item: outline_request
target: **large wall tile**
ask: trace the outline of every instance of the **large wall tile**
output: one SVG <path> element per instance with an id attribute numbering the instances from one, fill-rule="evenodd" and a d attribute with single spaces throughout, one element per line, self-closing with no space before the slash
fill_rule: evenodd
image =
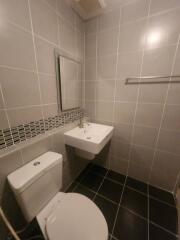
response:
<path id="1" fill-rule="evenodd" d="M 5 182 L 6 180 L 7 175 L 14 171 L 18 168 L 21 167 L 23 162 L 22 161 L 21 155 L 19 151 L 9 154 L 3 157 L 0 157 L 0 167 L 1 171 L 0 184 L 0 196 L 2 196 L 3 191 Z"/>
<path id="2" fill-rule="evenodd" d="M 131 141 L 132 129 L 132 125 L 127 124 L 123 124 L 119 123 L 120 124 L 115 124 L 114 126 L 114 130 L 113 139 L 116 140 L 129 142 Z"/>
<path id="3" fill-rule="evenodd" d="M 77 51 L 76 47 L 75 43 L 76 45 L 75 39 L 76 41 L 75 34 L 76 34 L 75 29 L 69 22 L 64 21 L 64 20 L 59 18 L 59 30 L 60 28 L 59 35 L 60 47 L 67 52 L 71 54 L 71 56 L 75 56 Z"/>
<path id="4" fill-rule="evenodd" d="M 98 58 L 97 67 L 98 75 L 98 79 L 102 80 L 105 79 L 115 79 L 116 75 L 116 67 L 117 59 L 116 55 L 111 55 L 113 56 L 106 56 Z"/>
<path id="5" fill-rule="evenodd" d="M 54 76 L 47 75 L 43 74 L 39 74 L 40 85 L 41 91 L 42 100 L 43 104 L 56 103 L 58 102 L 57 96 L 59 89 L 57 89 L 56 81 L 56 77 Z"/>
<path id="6" fill-rule="evenodd" d="M 178 46 L 178 50 L 177 51 L 175 63 L 173 71 L 174 76 L 175 75 L 180 75 L 180 43 Z"/>
<path id="7" fill-rule="evenodd" d="M 139 92 L 139 96 L 138 101 L 141 103 L 164 103 L 166 97 L 168 86 L 167 84 L 159 84 L 155 83 L 157 84 L 144 84 L 140 85 Z"/>
<path id="8" fill-rule="evenodd" d="M 180 4 L 179 0 L 170 0 L 172 1 L 166 0 L 152 0 L 150 13 L 153 14 L 158 13 L 158 12 L 170 9 L 175 8 L 180 6 Z"/>
<path id="9" fill-rule="evenodd" d="M 97 33 L 98 19 L 99 18 L 95 18 L 91 19 L 85 22 L 85 32 L 86 34 Z"/>
<path id="10" fill-rule="evenodd" d="M 158 129 L 157 128 L 143 127 L 139 126 L 135 126 L 134 129 L 132 141 L 133 144 L 139 145 L 143 145 L 149 147 L 154 147 L 156 143 L 158 133 Z"/>
<path id="11" fill-rule="evenodd" d="M 147 17 L 148 13 L 149 6 L 150 0 L 140 0 L 136 1 L 131 1 L 133 2 L 122 7 L 121 23 L 123 23 L 137 20 L 142 18 Z"/>
<path id="12" fill-rule="evenodd" d="M 95 101 L 90 101 L 86 100 L 85 103 L 85 110 L 88 115 L 92 121 L 93 120 L 95 119 Z"/>
<path id="13" fill-rule="evenodd" d="M 81 33 L 78 31 L 75 32 L 76 36 L 76 44 L 77 46 L 75 50 L 76 51 L 75 56 L 76 57 L 78 58 L 76 59 L 80 59 L 83 64 L 84 58 L 84 54 L 85 50 L 84 45 L 85 47 L 85 42 L 84 33 Z"/>
<path id="14" fill-rule="evenodd" d="M 33 121 L 39 120 L 43 118 L 42 112 L 42 108 L 39 106 L 34 106 L 32 107 L 20 108 L 9 110 L 7 110 L 8 115 L 10 123 L 10 126 L 13 127 L 17 126 L 21 124 L 24 124 L 29 123 Z"/>
<path id="15" fill-rule="evenodd" d="M 180 165 L 179 156 L 178 156 L 164 152 L 156 151 L 154 162 L 151 174 L 150 183 L 151 184 L 172 192 L 175 185 L 177 176 L 180 168 Z"/>
<path id="16" fill-rule="evenodd" d="M 96 119 L 99 120 L 103 121 L 112 122 L 113 118 L 113 102 L 96 102 Z"/>
<path id="17" fill-rule="evenodd" d="M 114 28 L 118 26 L 119 26 L 120 18 L 120 9 L 115 9 L 117 10 L 110 11 L 100 16 L 99 18 L 98 31 L 102 31 L 110 28 Z"/>
<path id="18" fill-rule="evenodd" d="M 86 46 L 85 51 L 86 58 L 92 57 L 96 57 L 96 35 L 94 34 L 89 34 L 85 36 L 85 42 Z"/>
<path id="19" fill-rule="evenodd" d="M 120 29 L 119 44 L 119 52 L 123 53 L 124 52 L 130 52 L 140 50 L 142 50 L 144 46 L 145 40 L 145 32 L 146 20 L 140 20 L 142 21 L 134 22 L 130 23 L 121 25 Z"/>
<path id="20" fill-rule="evenodd" d="M 151 49 L 159 47 L 167 46 L 168 45 L 177 43 L 179 35 L 179 30 L 180 12 L 180 8 L 177 9 L 163 14 L 162 14 L 151 17 L 149 20 L 147 32 L 146 49 Z"/>
<path id="21" fill-rule="evenodd" d="M 110 156 L 109 163 L 110 169 L 111 169 L 116 172 L 120 173 L 124 175 L 127 175 L 128 163 L 128 161 L 122 158 L 113 156 Z"/>
<path id="22" fill-rule="evenodd" d="M 130 144 L 128 141 L 124 140 L 112 140 L 110 150 L 110 156 L 115 156 L 117 158 L 122 158 L 126 160 L 126 162 L 129 158 Z"/>
<path id="23" fill-rule="evenodd" d="M 73 10 L 71 10 L 73 9 L 69 7 L 67 1 L 62 0 L 58 0 L 57 2 L 57 6 L 59 14 L 65 19 L 71 23 L 73 26 L 75 23 L 75 14 Z"/>
<path id="24" fill-rule="evenodd" d="M 0 109 L 3 109 L 4 107 L 4 105 L 3 98 L 1 90 L 1 83 L 0 85 Z"/>
<path id="25" fill-rule="evenodd" d="M 164 129 L 166 129 L 178 131 L 180 130 L 180 104 L 179 106 L 177 105 L 166 105 L 165 109 L 164 114 L 162 125 L 161 127 Z"/>
<path id="26" fill-rule="evenodd" d="M 98 36 L 98 56 L 100 56 L 113 55 L 117 53 L 118 39 L 118 28 L 115 28 L 111 30 L 107 30 L 99 33 Z"/>
<path id="27" fill-rule="evenodd" d="M 34 0 L 30 0 L 31 11 L 32 19 L 33 24 L 34 32 L 39 35 L 53 43 L 57 44 L 58 42 L 58 37 L 57 33 L 58 33 L 57 17 L 53 10 L 42 0 L 37 0 L 39 1 Z"/>
<path id="28" fill-rule="evenodd" d="M 52 136 L 53 146 L 53 151 L 61 154 L 64 155 L 66 154 L 66 148 L 64 136 L 64 132 L 62 131 L 61 131 L 57 133 Z"/>
<path id="29" fill-rule="evenodd" d="M 140 75 L 141 66 L 142 62 L 142 53 L 140 50 L 139 52 L 124 54 L 120 54 L 118 57 L 117 75 L 118 78 L 122 78 L 124 80 L 128 77 L 139 77 Z"/>
<path id="30" fill-rule="evenodd" d="M 138 104 L 137 109 L 135 123 L 138 125 L 150 126 L 155 127 L 159 127 L 161 119 L 163 109 L 163 105 L 159 104 Z"/>
<path id="31" fill-rule="evenodd" d="M 46 0 L 49 5 L 55 10 L 57 9 L 57 0 Z"/>
<path id="32" fill-rule="evenodd" d="M 113 102 L 114 98 L 115 85 L 115 81 L 109 80 L 104 80 L 100 81 L 100 80 L 96 82 L 96 101 L 106 101 Z"/>
<path id="33" fill-rule="evenodd" d="M 138 94 L 138 85 L 130 84 L 125 84 L 125 80 L 123 79 L 121 80 L 117 80 L 116 85 L 116 101 L 120 101 L 124 102 L 122 101 L 136 102 Z"/>
<path id="34" fill-rule="evenodd" d="M 180 91 L 180 84 L 171 84 L 169 88 L 167 100 L 167 104 L 179 104 L 180 102 L 180 93 L 179 95 Z"/>
<path id="35" fill-rule="evenodd" d="M 59 111 L 58 104 L 52 104 L 48 105 L 44 105 L 43 108 L 44 118 L 46 118 L 46 119 L 50 117 L 54 117 L 54 116 L 58 115 Z"/>
<path id="36" fill-rule="evenodd" d="M 6 19 L 7 19 L 18 25 L 19 25 L 28 30 L 32 29 L 31 28 L 29 12 L 28 5 L 28 1 L 20 0 L 1 0 L 0 2 L 1 16 L 1 20 Z"/>
<path id="37" fill-rule="evenodd" d="M 91 81 L 95 81 L 96 79 L 96 60 L 97 62 L 96 58 L 92 58 L 85 61 L 85 79 Z"/>
<path id="38" fill-rule="evenodd" d="M 39 105 L 40 103 L 40 91 L 38 85 L 38 81 L 37 74 L 31 72 L 15 70 L 11 70 L 6 68 L 0 68 L 0 77 L 1 75 L 0 81 L 5 101 L 5 104 L 6 108 L 11 108 L 28 106 L 33 105 Z M 24 89 L 22 90 L 20 94 L 20 89 Z"/>
<path id="39" fill-rule="evenodd" d="M 176 47 L 172 46 L 171 47 L 155 49 L 147 51 L 145 51 L 143 63 L 142 75 L 145 76 L 156 76 L 163 75 L 161 76 L 167 75 L 171 75 L 172 65 L 175 52 L 175 48 Z"/>
<path id="40" fill-rule="evenodd" d="M 177 131 L 161 130 L 160 133 L 158 144 L 158 149 L 165 151 L 172 152 L 170 153 L 179 154 L 180 156 L 180 151 L 179 144 L 176 144 L 180 142 L 180 133 L 179 131 L 175 132 Z"/>
<path id="41" fill-rule="evenodd" d="M 3 25 L 0 36 L 0 54 L 1 56 L 0 61 L 0 65 L 5 65 L 13 67 L 29 69 L 30 70 L 35 70 L 35 61 L 33 43 L 32 35 L 30 33 L 26 32 L 7 22 L 2 22 Z"/>
<path id="42" fill-rule="evenodd" d="M 141 181 L 148 182 L 149 178 L 150 171 L 152 163 L 154 151 L 152 149 L 146 148 L 139 146 L 132 146 L 130 158 L 130 160 L 128 174 L 129 175 Z"/>
<path id="43" fill-rule="evenodd" d="M 85 86 L 85 92 L 86 100 L 91 101 L 95 100 L 95 90 L 96 82 L 94 81 L 86 81 Z"/>
<path id="44" fill-rule="evenodd" d="M 26 146 L 22 149 L 22 153 L 23 163 L 25 164 L 33 160 L 43 154 L 49 151 L 52 151 L 52 139 L 49 137 L 45 137 L 47 138 L 41 139 L 41 138 L 36 141 L 32 141 L 32 143 L 27 146 Z"/>
<path id="45" fill-rule="evenodd" d="M 5 129 L 9 127 L 8 122 L 7 116 L 5 110 L 0 110 L 0 129 Z"/>
<path id="46" fill-rule="evenodd" d="M 54 74 L 55 74 L 55 62 L 54 47 L 53 45 L 46 42 L 46 41 L 39 39 L 41 38 L 36 37 L 35 40 L 36 51 L 37 55 L 37 59 L 38 71 L 43 73 Z"/>
<path id="47" fill-rule="evenodd" d="M 135 111 L 135 105 L 137 104 L 133 103 L 126 103 L 116 102 L 115 107 L 115 122 L 117 123 L 132 124 L 133 122 Z"/>

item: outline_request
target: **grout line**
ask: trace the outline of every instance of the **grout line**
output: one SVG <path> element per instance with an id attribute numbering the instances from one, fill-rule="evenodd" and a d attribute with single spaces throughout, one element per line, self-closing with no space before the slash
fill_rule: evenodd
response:
<path id="1" fill-rule="evenodd" d="M 109 170 L 107 170 L 106 174 L 105 174 L 99 187 L 94 197 L 93 196 L 93 201 L 94 201 L 98 193 L 98 192 L 103 184 L 105 180 L 107 173 L 108 175 Z"/>
<path id="2" fill-rule="evenodd" d="M 139 85 L 138 84 L 137 92 L 137 96 L 135 108 L 133 121 L 132 128 L 131 136 L 130 141 L 130 145 L 128 161 L 127 175 L 129 174 L 129 170 L 131 158 L 133 140 L 135 130 L 135 126 L 137 113 L 139 101 L 140 91 L 141 86 Z M 144 57 L 145 53 L 145 47 L 147 39 L 147 35 L 145 33 L 144 40 L 144 45 L 142 51 L 140 71 L 140 77 L 142 76 L 143 66 Z M 145 28 L 147 31 L 149 21 L 149 17 L 151 5 L 151 2 L 152 0 L 149 1 L 148 10 L 148 14 L 146 20 Z"/>
<path id="3" fill-rule="evenodd" d="M 117 49 L 116 54 L 113 54 L 116 56 L 116 60 L 115 75 L 115 83 L 114 90 L 113 105 L 113 110 L 112 123 L 115 123 L 115 115 L 116 99 L 117 89 L 118 73 L 118 68 L 119 54 L 120 40 L 121 24 L 120 25 L 121 21 L 121 18 L 122 12 L 120 7 L 119 12 L 119 20 L 118 24 L 117 28 L 118 27 L 117 44 Z"/>
<path id="4" fill-rule="evenodd" d="M 155 157 L 158 150 L 158 144 L 160 136 L 160 133 L 163 128 L 162 127 L 166 107 L 168 104 L 167 105 L 169 90 L 170 92 L 171 83 L 168 83 L 167 91 L 166 92 L 166 96 L 164 101 L 162 113 L 161 117 L 160 124 L 156 140 L 154 149 L 155 148 L 153 156 L 153 158 L 150 170 L 149 177 L 149 183 L 152 175 L 152 171 L 154 166 L 155 161 Z M 173 61 L 171 67 L 171 72 L 170 76 L 174 75 L 173 74 L 176 61 L 176 59 L 179 47 L 180 39 L 180 33 L 178 39 L 178 40 L 175 51 Z M 171 82 L 172 78 L 172 76 L 170 79 Z"/>
<path id="5" fill-rule="evenodd" d="M 96 196 L 101 196 L 99 197 L 103 198 L 108 201 L 114 204 L 114 205 L 118 205 L 118 203 L 112 200 L 101 194 L 97 193 Z"/>
<path id="6" fill-rule="evenodd" d="M 176 206 L 168 203 L 153 196 L 149 195 L 149 198 L 157 201 L 163 204 L 165 204 L 169 206 L 169 207 L 176 208 Z"/>
<path id="7" fill-rule="evenodd" d="M 96 30 L 95 34 L 96 40 L 96 55 L 95 59 L 96 63 L 95 76 L 96 82 L 98 78 L 98 34 L 99 22 L 99 18 L 97 18 L 96 23 Z M 94 108 L 94 112 L 95 116 L 94 114 L 95 119 L 97 119 L 97 103 L 96 99 L 97 99 L 96 83 L 94 83 L 94 99 L 95 101 L 94 106 L 95 110 Z"/>
<path id="8" fill-rule="evenodd" d="M 115 226 L 117 219 L 117 218 L 120 208 L 121 207 L 125 209 L 138 217 L 147 221 L 148 221 L 148 240 L 149 240 L 149 225 L 150 223 L 160 228 L 165 231 L 174 236 L 178 236 L 177 235 L 165 228 L 151 221 L 150 222 L 149 215 L 149 199 L 152 198 L 154 199 L 153 197 L 149 195 L 149 185 L 147 186 L 148 188 L 147 195 L 146 195 L 148 198 L 147 215 L 147 218 L 146 218 L 142 216 L 130 209 L 121 205 L 123 195 L 125 188 L 126 187 L 130 188 L 126 185 L 127 177 L 127 175 L 125 181 L 126 182 L 124 182 L 122 191 L 120 199 L 119 204 L 110 199 L 105 196 L 98 193 L 99 190 L 103 183 L 105 179 L 109 179 L 105 177 L 108 174 L 109 170 L 107 172 L 104 176 L 104 177 L 97 191 L 96 192 L 93 190 L 81 184 L 81 182 L 84 178 L 88 172 L 90 172 L 91 169 L 93 165 L 87 170 L 87 172 L 77 185 L 73 188 L 73 192 L 79 185 L 81 186 L 95 194 L 94 198 L 93 196 L 93 201 L 94 201 L 96 196 L 99 196 L 116 205 L 118 205 L 118 210 L 117 208 L 116 216 L 115 218 L 113 227 L 111 237 L 113 237 L 113 234 Z M 156 200 L 163 203 L 170 205 L 165 202 L 161 201 L 160 200 L 155 198 L 155 201 Z M 134 190 L 137 192 L 143 194 L 141 195 L 145 195 L 145 194 L 135 190 L 135 189 L 132 188 L 132 190 Z M 171 206 L 171 205 L 169 206 L 173 207 L 175 206 Z M 101 176 L 102 178 L 102 175 L 98 175 Z"/>
<path id="9" fill-rule="evenodd" d="M 32 32 L 33 43 L 34 53 L 35 61 L 37 76 L 38 83 L 38 87 L 40 99 L 41 104 L 43 103 L 42 98 L 40 83 L 40 81 L 38 71 L 38 67 L 37 56 L 35 42 L 34 30 L 33 26 L 32 17 L 31 11 L 30 0 L 28 0 L 28 5 L 30 20 Z M 43 107 L 41 107 L 41 112 L 43 121 L 44 123 L 44 114 Z M 44 129 L 45 127 L 45 122 L 44 124 Z"/>
<path id="10" fill-rule="evenodd" d="M 116 223 L 118 215 L 120 210 L 122 198 L 124 193 L 125 185 L 126 187 L 127 175 L 123 186 L 123 187 L 120 199 L 118 206 L 118 207 L 114 221 L 114 222 L 112 230 L 112 235 L 113 235 Z"/>
<path id="11" fill-rule="evenodd" d="M 152 221 L 149 221 L 150 224 L 152 224 L 157 227 L 172 235 L 176 237 L 177 237 L 179 236 L 174 233 L 163 227 L 156 223 Z"/>
<path id="12" fill-rule="evenodd" d="M 144 196 L 147 196 L 147 194 L 140 191 L 134 188 L 127 185 L 126 184 L 127 189 L 128 187 L 129 189 L 134 191 Z"/>
<path id="13" fill-rule="evenodd" d="M 130 209 L 122 205 L 121 208 L 122 208 L 128 211 L 134 215 L 148 222 L 148 219 L 144 217 Z"/>
<path id="14" fill-rule="evenodd" d="M 4 110 L 8 125 L 10 132 L 11 138 L 14 146 L 14 144 L 15 144 L 11 129 L 10 121 L 7 110 L 6 108 L 2 109 Z M 2 97 L 3 106 L 5 107 L 6 105 L 4 94 L 2 89 L 1 82 L 0 85 L 0 93 Z M 9 147 L 7 143 L 7 141 L 5 141 L 5 136 L 3 130 L 2 132 L 5 145 L 6 149 L 7 148 Z"/>

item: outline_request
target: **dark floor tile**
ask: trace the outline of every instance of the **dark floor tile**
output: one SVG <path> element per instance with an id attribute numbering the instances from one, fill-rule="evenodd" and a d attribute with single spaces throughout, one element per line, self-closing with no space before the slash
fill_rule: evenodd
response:
<path id="1" fill-rule="evenodd" d="M 98 189 L 103 179 L 103 177 L 95 174 L 91 172 L 88 172 L 85 176 L 81 182 L 81 185 L 85 185 L 84 186 L 89 188 L 96 192 Z"/>
<path id="2" fill-rule="evenodd" d="M 116 181 L 120 183 L 124 184 L 126 176 L 125 176 L 121 174 L 110 170 L 107 175 L 106 178 L 108 178 Z"/>
<path id="3" fill-rule="evenodd" d="M 123 185 L 122 185 L 118 183 L 116 183 L 107 179 L 105 179 L 103 183 L 98 192 L 100 194 L 113 201 L 117 203 L 119 203 L 120 199 L 122 193 Z"/>
<path id="4" fill-rule="evenodd" d="M 38 223 L 36 219 L 37 218 L 33 219 L 31 223 L 29 223 L 25 230 L 21 233 L 19 235 L 20 239 L 24 240 L 31 239 L 44 240 L 44 238 Z"/>
<path id="5" fill-rule="evenodd" d="M 90 170 L 90 171 L 95 173 L 96 174 L 103 176 L 107 173 L 108 170 L 105 168 L 98 165 L 93 165 Z"/>
<path id="6" fill-rule="evenodd" d="M 87 197 L 91 199 L 93 199 L 93 198 L 95 195 L 95 193 L 94 193 L 85 187 L 81 185 L 78 185 L 73 192 L 79 193 L 86 196 Z"/>
<path id="7" fill-rule="evenodd" d="M 141 216 L 146 218 L 147 217 L 148 205 L 148 198 L 147 196 L 130 189 L 130 188 L 125 187 L 125 189 L 123 193 L 122 201 L 121 205 L 131 210 Z"/>
<path id="8" fill-rule="evenodd" d="M 118 205 L 111 202 L 99 196 L 96 196 L 95 201 L 94 201 L 101 210 L 107 222 L 108 226 L 109 233 L 113 232 L 112 231 L 112 227 L 113 229 L 114 222 L 116 215 L 118 207 Z"/>
<path id="9" fill-rule="evenodd" d="M 66 191 L 67 192 L 72 192 L 74 188 L 75 188 L 78 183 L 77 182 L 73 182 L 68 188 Z"/>
<path id="10" fill-rule="evenodd" d="M 147 184 L 132 178 L 128 177 L 126 183 L 126 185 L 136 190 L 144 193 L 147 194 Z"/>
<path id="11" fill-rule="evenodd" d="M 177 234 L 177 212 L 176 208 L 160 202 L 150 198 L 149 201 L 149 217 L 150 221 L 151 221 L 174 233 Z"/>
<path id="12" fill-rule="evenodd" d="M 120 208 L 117 219 L 113 235 L 114 236 L 118 239 L 121 240 L 147 240 L 148 238 L 148 226 L 147 221 L 133 214 L 127 210 L 122 208 Z"/>
<path id="13" fill-rule="evenodd" d="M 92 166 L 92 164 L 88 164 L 86 168 L 80 173 L 76 179 L 77 182 L 83 181 L 82 180 L 86 175 L 88 173 Z"/>
<path id="14" fill-rule="evenodd" d="M 153 186 L 149 186 L 149 195 L 158 199 L 162 201 L 167 202 L 167 203 L 172 205 L 175 206 L 175 202 L 174 199 L 173 194 L 170 193 L 157 188 Z"/>
<path id="15" fill-rule="evenodd" d="M 149 240 L 159 240 L 157 239 L 162 240 L 160 239 L 165 240 L 177 240 L 177 238 L 173 235 L 169 233 L 154 225 L 150 223 L 149 226 Z"/>

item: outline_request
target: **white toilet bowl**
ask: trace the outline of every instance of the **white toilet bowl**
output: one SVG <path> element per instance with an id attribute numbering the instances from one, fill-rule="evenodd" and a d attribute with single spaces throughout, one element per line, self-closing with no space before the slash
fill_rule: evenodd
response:
<path id="1" fill-rule="evenodd" d="M 80 194 L 74 193 L 61 193 L 61 192 L 56 195 L 48 205 L 37 215 L 37 220 L 45 238 L 51 240 L 84 240 L 108 240 L 108 229 L 106 221 L 103 215 L 99 209 L 91 200 L 84 196 Z"/>
<path id="2" fill-rule="evenodd" d="M 8 181 L 13 191 L 26 220 L 29 222 L 36 218 L 45 238 L 49 240 L 108 240 L 108 227 L 105 219 L 99 208 L 89 199 L 81 194 L 73 193 L 64 193 L 59 191 L 62 187 L 62 168 L 63 166 L 62 155 L 51 152 L 47 152 L 17 170 L 9 175 L 8 176 Z"/>

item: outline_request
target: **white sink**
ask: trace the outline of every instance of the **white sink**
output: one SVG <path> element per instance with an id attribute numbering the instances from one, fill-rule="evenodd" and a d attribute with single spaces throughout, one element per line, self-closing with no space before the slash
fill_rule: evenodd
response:
<path id="1" fill-rule="evenodd" d="M 69 131 L 64 133 L 65 137 L 65 142 L 66 144 L 82 150 L 96 155 L 97 154 L 101 151 L 108 141 L 112 138 L 113 130 L 114 129 L 112 126 L 102 125 L 103 124 L 88 123 L 82 128 L 77 127 Z"/>

